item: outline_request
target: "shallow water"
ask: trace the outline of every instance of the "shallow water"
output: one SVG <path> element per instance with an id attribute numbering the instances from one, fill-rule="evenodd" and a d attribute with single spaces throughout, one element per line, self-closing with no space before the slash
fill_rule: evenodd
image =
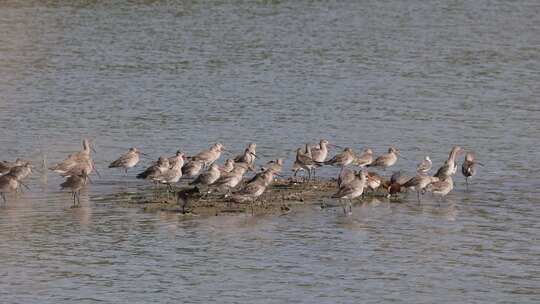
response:
<path id="1" fill-rule="evenodd" d="M 28 158 L 53 164 L 79 148 L 82 136 L 95 138 L 97 166 L 103 176 L 82 193 L 82 208 L 70 209 L 70 195 L 59 191 L 60 177 L 36 173 L 28 182 L 32 188 L 0 209 L 0 296 L 2 303 L 185 302 L 256 303 L 449 302 L 535 302 L 540 297 L 539 180 L 540 153 L 537 148 L 540 113 L 540 7 L 536 1 L 489 1 L 429 3 L 422 1 L 362 3 L 354 0 L 331 3 L 304 1 L 216 1 L 172 3 L 164 1 L 116 2 L 112 4 L 83 1 L 3 1 L 0 5 L 0 117 L 0 159 Z M 237 153 L 250 141 L 256 141 L 262 160 L 285 156 L 290 167 L 296 147 L 322 138 L 360 150 L 367 146 L 382 154 L 391 143 L 401 148 L 404 158 L 395 167 L 410 173 L 426 153 L 440 166 L 454 143 L 475 151 L 484 164 L 468 192 L 460 175 L 456 179 L 456 188 L 441 205 L 429 197 L 419 207 L 412 196 L 394 204 L 387 201 L 356 206 L 352 217 L 344 217 L 339 208 L 324 210 L 312 205 L 284 217 L 242 216 L 184 219 L 176 215 L 142 212 L 102 199 L 104 195 L 145 185 L 105 166 L 132 145 L 154 156 L 173 153 L 180 148 L 192 154 L 218 140 Z M 320 173 L 327 177 L 337 173 L 330 167 Z"/>

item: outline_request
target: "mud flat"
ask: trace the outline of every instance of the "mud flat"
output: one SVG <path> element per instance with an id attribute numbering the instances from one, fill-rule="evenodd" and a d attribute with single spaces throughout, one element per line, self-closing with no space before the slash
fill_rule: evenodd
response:
<path id="1" fill-rule="evenodd" d="M 309 205 L 316 205 L 322 208 L 335 206 L 339 206 L 338 201 L 329 197 L 337 191 L 336 180 L 319 180 L 301 183 L 290 179 L 277 179 L 272 185 L 268 187 L 264 194 L 252 204 L 250 200 L 242 203 L 233 202 L 222 193 L 215 193 L 205 194 L 207 189 L 200 189 L 200 193 L 190 194 L 186 201 L 176 199 L 176 192 L 188 190 L 194 188 L 185 186 L 174 188 L 174 193 L 167 194 L 164 188 L 156 192 L 151 188 L 144 189 L 136 193 L 130 192 L 117 193 L 104 199 L 116 201 L 127 207 L 136 207 L 148 212 L 166 212 L 177 213 L 189 216 L 214 216 L 236 214 L 257 214 L 280 215 L 289 213 L 295 209 Z M 357 202 L 369 200 L 373 196 L 377 197 L 384 196 L 384 193 L 369 193 L 366 198 L 354 200 Z"/>

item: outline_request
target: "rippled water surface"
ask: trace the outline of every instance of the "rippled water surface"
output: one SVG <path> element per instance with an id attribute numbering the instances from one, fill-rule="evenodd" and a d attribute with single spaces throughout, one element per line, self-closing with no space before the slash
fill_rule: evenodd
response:
<path id="1" fill-rule="evenodd" d="M 70 194 L 59 191 L 60 177 L 35 173 L 28 182 L 31 188 L 0 209 L 0 298 L 2 303 L 173 303 L 348 303 L 369 302 L 434 303 L 533 303 L 540 299 L 540 193 L 538 141 L 540 137 L 540 4 L 536 1 L 332 1 L 111 1 L 8 1 L 0 1 L 0 159 L 26 158 L 54 163 L 80 147 L 81 137 L 93 137 L 98 153 L 94 158 L 103 177 L 82 192 L 82 208 L 70 209 Z M 192 154 L 218 140 L 237 153 L 250 141 L 256 141 L 262 160 L 286 156 L 290 168 L 296 147 L 322 138 L 360 150 L 367 146 L 382 154 L 391 143 L 401 148 L 404 158 L 395 167 L 411 174 L 417 162 L 428 153 L 438 167 L 454 143 L 475 151 L 484 165 L 468 191 L 461 176 L 456 176 L 456 188 L 441 205 L 429 197 L 419 206 L 412 195 L 395 204 L 383 199 L 355 206 L 353 216 L 344 217 L 339 207 L 324 210 L 312 204 L 286 216 L 229 216 L 183 219 L 177 215 L 144 212 L 102 199 L 104 195 L 146 186 L 133 178 L 105 168 L 109 162 L 132 145 L 154 156 L 174 153 L 179 147 Z M 323 169 L 324 176 L 336 175 L 335 168 Z"/>

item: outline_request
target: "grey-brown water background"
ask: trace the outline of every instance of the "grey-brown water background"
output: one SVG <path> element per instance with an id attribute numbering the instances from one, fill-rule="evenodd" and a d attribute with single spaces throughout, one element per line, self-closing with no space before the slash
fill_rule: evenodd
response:
<path id="1" fill-rule="evenodd" d="M 79 149 L 82 136 L 94 137 L 98 154 L 94 157 L 103 177 L 83 192 L 83 208 L 70 209 L 70 195 L 59 191 L 60 178 L 50 173 L 46 176 L 35 173 L 29 183 L 32 188 L 0 210 L 0 303 L 173 303 L 356 303 L 360 302 L 445 303 L 537 303 L 540 296 L 539 191 L 540 4 L 536 1 L 115 1 L 1 1 L 0 6 L 0 160 L 24 156 L 38 161 L 44 154 L 50 164 Z M 339 209 L 320 210 L 314 205 L 284 217 L 228 216 L 185 220 L 175 214 L 147 213 L 103 200 L 104 195 L 142 186 L 140 182 L 105 168 L 109 161 L 133 145 L 156 157 L 182 149 L 192 153 L 218 140 L 239 153 L 247 142 L 256 140 L 262 160 L 286 156 L 290 167 L 295 147 L 322 138 L 360 150 L 369 145 L 382 154 L 391 143 L 399 147 L 408 160 L 400 160 L 395 168 L 411 172 L 425 153 L 432 156 L 436 166 L 441 164 L 453 143 L 476 151 L 484 165 L 469 192 L 458 175 L 455 190 L 441 206 L 429 199 L 419 207 L 411 196 L 398 204 L 382 200 L 355 208 L 353 216 L 344 218 Z M 325 169 L 322 174 L 331 177 L 337 170 Z"/>

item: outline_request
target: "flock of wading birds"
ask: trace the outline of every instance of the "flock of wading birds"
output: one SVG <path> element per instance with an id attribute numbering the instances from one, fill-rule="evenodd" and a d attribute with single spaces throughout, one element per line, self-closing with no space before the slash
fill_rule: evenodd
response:
<path id="1" fill-rule="evenodd" d="M 303 147 L 297 149 L 293 169 L 295 179 L 299 171 L 304 171 L 303 182 L 309 182 L 314 175 L 316 168 L 326 165 L 340 167 L 337 182 L 338 191 L 331 197 L 344 200 L 351 210 L 352 200 L 363 195 L 367 190 L 374 191 L 381 189 L 388 192 L 389 197 L 408 190 L 416 191 L 419 204 L 423 194 L 427 191 L 444 198 L 454 187 L 452 176 L 456 174 L 458 166 L 456 162 L 457 158 L 464 150 L 458 146 L 452 147 L 448 158 L 433 176 L 429 175 L 433 163 L 427 155 L 417 166 L 415 177 L 407 176 L 395 171 L 389 180 L 373 171 L 367 171 L 363 168 L 379 168 L 384 170 L 396 164 L 401 151 L 394 147 L 390 147 L 387 153 L 375 158 L 371 149 L 367 148 L 361 154 L 357 154 L 350 148 L 344 148 L 343 151 L 328 159 L 329 147 L 342 148 L 323 139 L 316 145 L 307 144 Z M 177 192 L 177 197 L 186 200 L 190 193 L 199 192 L 199 187 L 205 187 L 209 190 L 223 192 L 233 202 L 254 201 L 261 196 L 282 170 L 284 161 L 280 158 L 266 163 L 254 176 L 242 184 L 245 174 L 249 171 L 257 172 L 255 165 L 257 157 L 256 143 L 250 143 L 243 154 L 227 160 L 220 167 L 216 162 L 226 150 L 221 143 L 216 143 L 209 148 L 189 157 L 179 150 L 173 157 L 161 157 L 149 167 L 137 175 L 137 178 L 151 181 L 157 185 L 165 184 L 169 190 L 184 177 L 194 179 L 188 184 L 196 187 Z M 92 147 L 88 139 L 84 139 L 82 151 L 71 154 L 65 159 L 49 169 L 67 178 L 60 186 L 71 191 L 74 205 L 80 204 L 80 190 L 86 185 L 90 175 L 94 171 L 99 175 L 91 156 Z M 14 162 L 0 161 L 0 193 L 5 204 L 6 193 L 22 191 L 21 185 L 28 188 L 24 181 L 32 172 L 33 167 L 29 161 L 18 159 Z M 122 155 L 110 164 L 108 168 L 122 168 L 127 172 L 139 163 L 141 156 L 148 156 L 136 148 L 130 148 L 128 152 Z M 476 165 L 483 165 L 476 161 L 474 152 L 466 152 L 462 166 L 462 172 L 468 186 L 468 179 L 476 174 Z M 357 166 L 359 170 L 351 170 L 346 166 Z"/>

